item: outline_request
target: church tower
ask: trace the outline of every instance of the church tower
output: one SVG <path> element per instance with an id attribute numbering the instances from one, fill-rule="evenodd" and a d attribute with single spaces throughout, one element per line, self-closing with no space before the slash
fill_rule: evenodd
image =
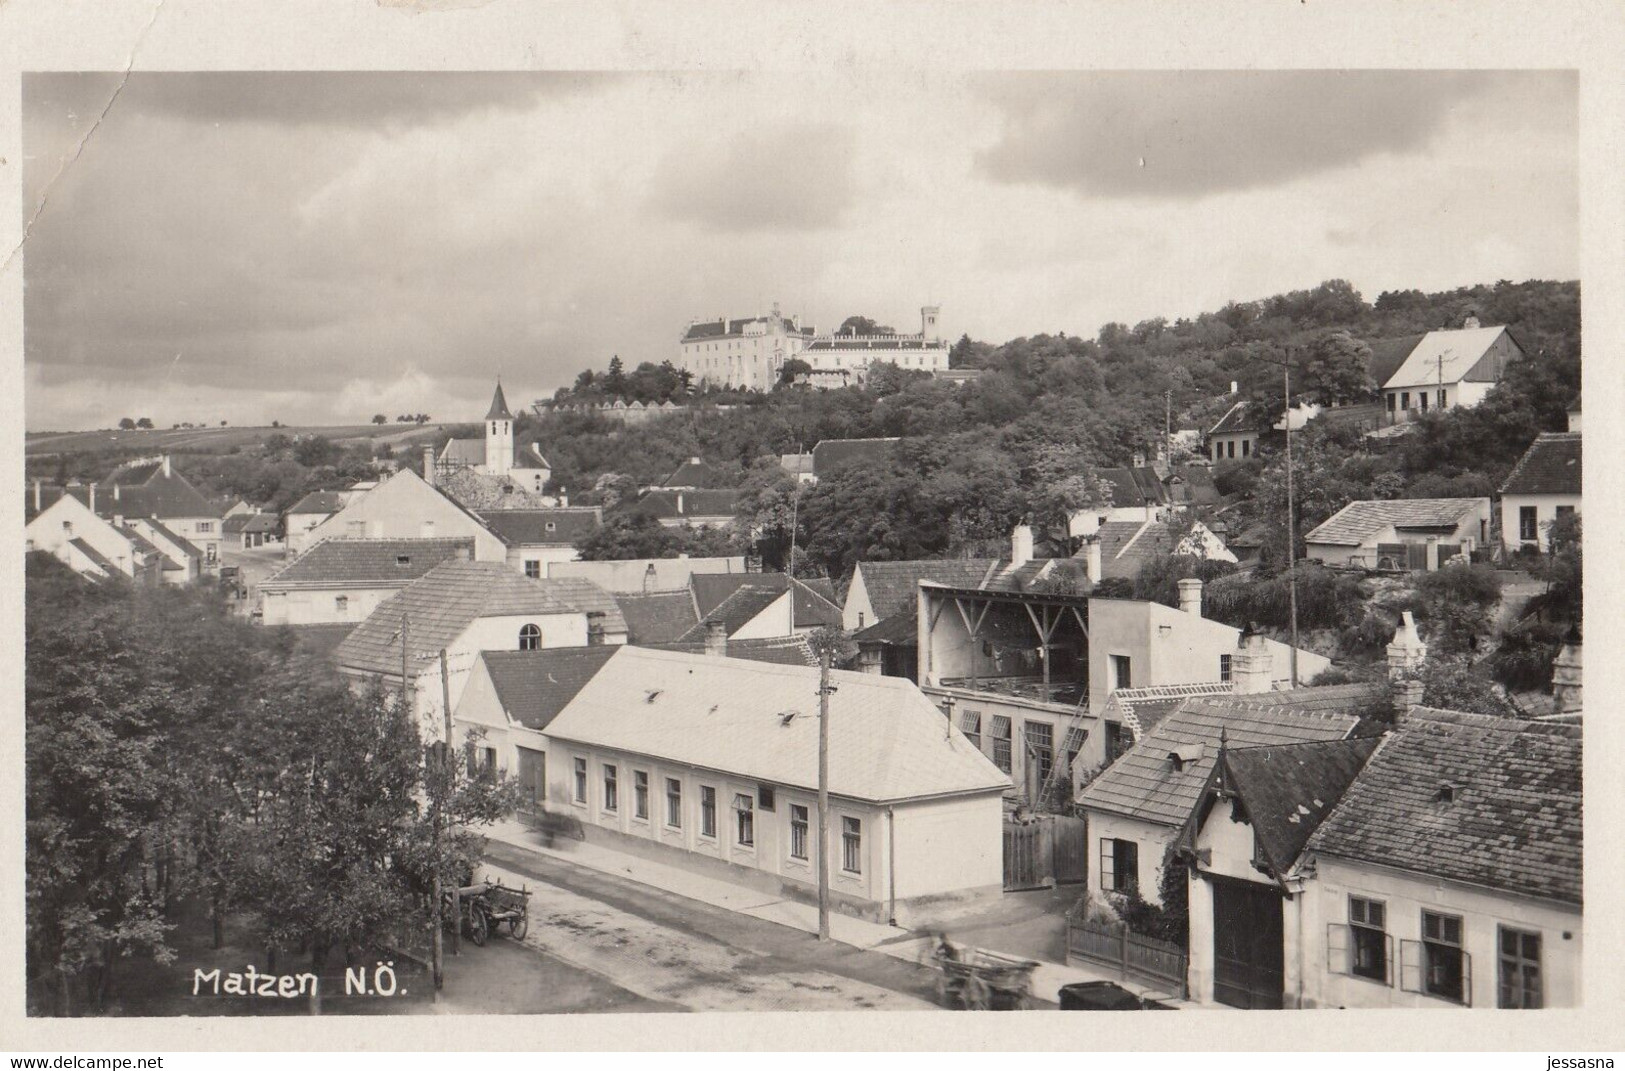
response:
<path id="1" fill-rule="evenodd" d="M 484 472 L 490 475 L 507 475 L 510 471 L 514 460 L 513 415 L 509 411 L 499 379 L 490 408 L 485 418 L 485 438 L 486 444 Z"/>

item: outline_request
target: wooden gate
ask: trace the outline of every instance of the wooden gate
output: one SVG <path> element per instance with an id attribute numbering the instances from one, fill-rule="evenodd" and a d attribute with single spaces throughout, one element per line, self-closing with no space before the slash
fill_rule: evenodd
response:
<path id="1" fill-rule="evenodd" d="M 1005 891 L 1043 888 L 1053 884 L 1052 868 L 1053 854 L 1050 833 L 1047 824 L 1039 821 L 1021 823 L 1006 821 L 1004 828 L 1003 886 Z"/>
<path id="2" fill-rule="evenodd" d="M 1214 927 L 1214 998 L 1220 1003 L 1247 1009 L 1279 1009 L 1283 1007 L 1284 967 L 1282 897 L 1278 890 L 1260 884 L 1212 876 Z"/>
<path id="3" fill-rule="evenodd" d="M 1085 820 L 1081 817 L 1055 816 L 1052 825 L 1053 843 L 1054 877 L 1057 884 L 1081 883 L 1087 881 L 1088 846 Z"/>
<path id="4" fill-rule="evenodd" d="M 534 812 L 540 809 L 546 798 L 546 755 L 542 752 L 521 746 L 517 748 L 518 760 L 517 777 L 522 787 L 523 795 L 522 810 Z"/>

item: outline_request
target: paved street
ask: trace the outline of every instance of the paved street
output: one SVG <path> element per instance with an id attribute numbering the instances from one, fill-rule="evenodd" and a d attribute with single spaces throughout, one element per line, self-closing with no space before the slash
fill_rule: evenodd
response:
<path id="1" fill-rule="evenodd" d="M 467 1000 L 460 986 L 476 984 L 488 992 L 506 988 L 533 994 L 533 1000 L 516 998 L 491 1011 L 682 1010 L 717 1011 L 777 1010 L 933 1009 L 936 977 L 932 969 L 837 943 L 822 945 L 808 934 L 494 842 L 489 844 L 486 871 L 506 884 L 524 883 L 533 889 L 530 930 L 523 944 L 537 955 L 529 958 L 509 954 L 517 946 L 504 935 L 473 955 L 487 956 L 489 977 L 454 985 L 448 972 L 448 1002 L 459 1008 Z M 545 983 L 546 968 L 529 961 L 552 958 L 605 983 L 596 995 L 573 982 L 556 995 Z"/>

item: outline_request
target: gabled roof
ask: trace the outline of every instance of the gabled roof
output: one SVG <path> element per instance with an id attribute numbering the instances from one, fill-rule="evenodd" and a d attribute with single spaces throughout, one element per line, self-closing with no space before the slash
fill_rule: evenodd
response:
<path id="1" fill-rule="evenodd" d="M 1380 680 L 1333 685 L 1306 686 L 1273 690 L 1260 693 L 1238 693 L 1233 696 L 1234 701 L 1244 705 L 1289 707 L 1297 710 L 1342 712 L 1359 716 L 1367 713 L 1380 706 L 1386 709 L 1390 701 L 1390 685 Z"/>
<path id="2" fill-rule="evenodd" d="M 163 557 L 164 553 L 160 548 L 135 529 L 127 524 L 117 530 L 139 551 L 148 554 Z"/>
<path id="3" fill-rule="evenodd" d="M 489 511 L 493 514 L 511 509 L 532 510 L 549 507 L 547 499 L 528 490 L 511 477 L 486 474 L 471 468 L 456 468 L 436 476 L 435 487 L 442 494 L 468 511 Z"/>
<path id="4" fill-rule="evenodd" d="M 869 465 L 883 465 L 888 462 L 900 438 L 883 438 L 829 439 L 818 442 L 811 451 L 813 470 L 818 476 L 823 476 L 840 467 L 856 464 Z"/>
<path id="5" fill-rule="evenodd" d="M 917 646 L 918 641 L 917 630 L 918 625 L 917 608 L 912 607 L 907 610 L 882 619 L 854 633 L 852 637 L 853 642 L 860 645 L 873 644 L 904 647 Z"/>
<path id="6" fill-rule="evenodd" d="M 783 589 L 774 590 L 770 588 L 747 585 L 738 588 L 691 627 L 683 636 L 679 637 L 680 641 L 703 640 L 709 625 L 719 623 L 725 626 L 726 634 L 730 636 L 753 620 L 783 595 Z"/>
<path id="7" fill-rule="evenodd" d="M 201 560 L 204 553 L 193 543 L 171 530 L 154 517 L 141 517 L 140 519 L 154 530 L 156 534 L 173 545 L 176 549 L 191 558 Z"/>
<path id="8" fill-rule="evenodd" d="M 1373 383 L 1380 387 L 1395 374 L 1426 334 L 1413 334 L 1396 338 L 1368 341 L 1371 357 L 1368 367 L 1368 374 Z"/>
<path id="9" fill-rule="evenodd" d="M 540 545 L 573 545 L 597 531 L 601 524 L 601 510 L 597 507 L 559 507 L 554 508 L 507 510 L 493 510 L 481 514 L 481 520 L 509 546 Z"/>
<path id="10" fill-rule="evenodd" d="M 1211 698 L 1194 698 L 1185 700 L 1152 731 L 1083 790 L 1078 802 L 1083 806 L 1166 826 L 1181 827 L 1193 812 L 1213 770 L 1222 736 L 1229 748 L 1341 739 L 1350 735 L 1359 719 L 1348 714 L 1226 702 Z M 1176 770 L 1168 758 L 1171 752 L 1194 743 L 1202 745 L 1202 754 Z"/>
<path id="11" fill-rule="evenodd" d="M 1308 841 L 1311 852 L 1578 905 L 1582 898 L 1582 742 L 1580 726 L 1415 707 L 1387 738 L 1333 812 Z"/>
<path id="12" fill-rule="evenodd" d="M 211 518 L 220 516 L 220 511 L 176 471 L 165 476 L 160 469 L 139 484 L 119 483 L 118 499 L 111 493 L 99 491 L 97 497 L 98 512 L 107 515 L 167 518 Z"/>
<path id="13" fill-rule="evenodd" d="M 1136 740 L 1144 737 L 1187 699 L 1198 696 L 1222 696 L 1234 692 L 1234 682 L 1200 682 L 1113 690 L 1108 699 L 1108 711 L 1115 709 L 1124 725 L 1132 731 Z"/>
<path id="14" fill-rule="evenodd" d="M 1131 507 L 1166 504 L 1168 491 L 1155 471 L 1150 466 L 1105 468 L 1096 470 L 1095 475 L 1107 485 L 1111 493 L 1111 507 Z"/>
<path id="15" fill-rule="evenodd" d="M 1095 537 L 1101 547 L 1101 576 L 1105 579 L 1135 579 L 1146 562 L 1172 554 L 1173 544 L 1171 529 L 1166 523 L 1155 521 L 1129 521 L 1125 522 L 1108 522 L 1100 525 Z M 1076 556 L 1081 558 L 1087 554 L 1086 548 Z"/>
<path id="16" fill-rule="evenodd" d="M 1236 401 L 1221 417 L 1209 431 L 1209 435 L 1232 433 L 1246 433 L 1258 431 L 1248 413 L 1247 401 Z"/>
<path id="17" fill-rule="evenodd" d="M 124 575 L 123 571 L 114 563 L 103 555 L 82 538 L 75 538 L 68 541 L 71 545 L 107 575 L 111 577 Z"/>
<path id="18" fill-rule="evenodd" d="M 402 615 L 408 616 L 410 644 L 407 664 L 421 672 L 438 651 L 452 644 L 478 617 L 564 614 L 579 611 L 563 597 L 552 581 L 525 578 L 504 562 L 445 561 L 389 598 L 349 635 L 335 653 L 336 665 L 357 672 L 399 677 L 401 642 L 399 633 Z"/>
<path id="19" fill-rule="evenodd" d="M 1581 495 L 1581 433 L 1541 433 L 1521 457 L 1499 490 L 1501 494 L 1540 494 Z"/>
<path id="20" fill-rule="evenodd" d="M 770 784 L 810 790 L 817 786 L 819 720 L 816 716 L 819 669 L 623 645 L 551 723 L 547 732 L 553 738 L 660 759 Z M 1003 792 L 1010 780 L 963 737 L 913 684 L 905 679 L 834 670 L 829 723 L 829 789 L 834 796 L 872 802 Z"/>
<path id="21" fill-rule="evenodd" d="M 660 486 L 670 488 L 697 488 L 706 486 L 716 478 L 716 470 L 709 464 L 698 458 L 689 458 L 680 464 L 677 469 L 664 479 Z"/>
<path id="22" fill-rule="evenodd" d="M 651 490 L 626 508 L 628 512 L 643 513 L 658 519 L 667 519 L 697 517 L 732 517 L 737 514 L 739 497 L 744 493 L 736 489 L 698 489 L 681 491 Z"/>
<path id="23" fill-rule="evenodd" d="M 274 514 L 257 513 L 249 516 L 242 530 L 247 533 L 273 533 L 279 528 L 279 518 Z"/>
<path id="24" fill-rule="evenodd" d="M 697 616 L 703 617 L 709 614 L 724 600 L 745 585 L 782 593 L 789 584 L 790 577 L 782 573 L 694 573 L 690 578 L 689 584 Z M 814 593 L 834 607 L 833 583 L 827 577 L 795 581 L 799 585 Z M 798 602 L 798 611 L 811 605 Z M 836 618 L 840 619 L 837 607 Z"/>
<path id="25" fill-rule="evenodd" d="M 1401 529 L 1454 529 L 1471 511 L 1488 505 L 1485 498 L 1440 498 L 1436 499 L 1362 500 L 1350 503 L 1304 537 L 1306 543 L 1358 546 L 1390 527 Z"/>
<path id="26" fill-rule="evenodd" d="M 675 642 L 690 630 L 698 620 L 695 610 L 693 596 L 687 589 L 669 592 L 616 594 L 615 599 L 628 626 L 628 642 L 644 645 Z"/>
<path id="27" fill-rule="evenodd" d="M 314 545 L 281 570 L 261 582 L 261 590 L 339 587 L 396 588 L 406 586 L 448 560 L 473 557 L 474 541 L 469 538 L 438 538 L 434 539 L 328 539 Z"/>
<path id="28" fill-rule="evenodd" d="M 905 612 L 912 615 L 915 609 L 919 581 L 925 580 L 950 586 L 978 586 L 998 562 L 990 559 L 945 559 L 939 560 L 884 561 L 860 562 L 854 568 L 854 582 L 860 572 L 876 622 Z"/>
<path id="29" fill-rule="evenodd" d="M 552 588 L 575 607 L 588 615 L 590 629 L 593 624 L 601 624 L 605 633 L 612 635 L 625 635 L 628 631 L 628 624 L 615 598 L 610 592 L 589 580 L 576 577 L 555 577 L 546 581 Z"/>
<path id="30" fill-rule="evenodd" d="M 1221 785 L 1236 795 L 1255 833 L 1257 846 L 1278 879 L 1293 866 L 1313 831 L 1326 819 L 1380 743 L 1377 736 L 1225 750 L 1216 773 Z"/>
<path id="31" fill-rule="evenodd" d="M 513 416 L 509 409 L 499 380 L 496 385 L 490 408 L 484 418 L 486 420 L 514 420 Z"/>
<path id="32" fill-rule="evenodd" d="M 1482 361 L 1490 348 L 1507 329 L 1498 326 L 1427 332 L 1401 364 L 1382 384 L 1384 389 L 1457 383 L 1462 381 L 1493 382 L 1499 380 L 1503 368 L 1486 366 Z"/>
<path id="33" fill-rule="evenodd" d="M 286 511 L 288 515 L 309 514 L 327 515 L 336 513 L 344 507 L 344 500 L 341 494 L 335 491 L 315 491 L 307 494 Z"/>
<path id="34" fill-rule="evenodd" d="M 764 637 L 744 639 L 730 638 L 727 643 L 726 657 L 782 665 L 815 666 L 819 664 L 818 656 L 813 652 L 804 634 L 782 637 Z M 706 654 L 706 643 L 701 640 L 684 640 L 679 642 L 637 645 L 660 650 Z"/>
<path id="35" fill-rule="evenodd" d="M 562 648 L 527 651 L 486 651 L 480 656 L 485 664 L 501 706 L 510 717 L 531 730 L 544 731 L 556 716 L 611 659 L 619 648 L 611 644 L 574 648 Z"/>

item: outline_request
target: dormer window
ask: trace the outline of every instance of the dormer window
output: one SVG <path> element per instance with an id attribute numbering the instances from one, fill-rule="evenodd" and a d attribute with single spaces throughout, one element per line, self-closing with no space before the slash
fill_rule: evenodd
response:
<path id="1" fill-rule="evenodd" d="M 398 555 L 396 558 L 396 564 L 400 567 L 405 567 L 409 565 L 411 560 L 409 555 Z"/>
<path id="2" fill-rule="evenodd" d="M 545 530 L 548 532 L 555 532 L 557 527 L 556 523 L 551 521 L 545 522 Z"/>
<path id="3" fill-rule="evenodd" d="M 1435 795 L 1435 801 L 1442 803 L 1450 803 L 1455 801 L 1458 793 L 1458 787 L 1448 782 L 1445 782 L 1440 784 Z"/>

